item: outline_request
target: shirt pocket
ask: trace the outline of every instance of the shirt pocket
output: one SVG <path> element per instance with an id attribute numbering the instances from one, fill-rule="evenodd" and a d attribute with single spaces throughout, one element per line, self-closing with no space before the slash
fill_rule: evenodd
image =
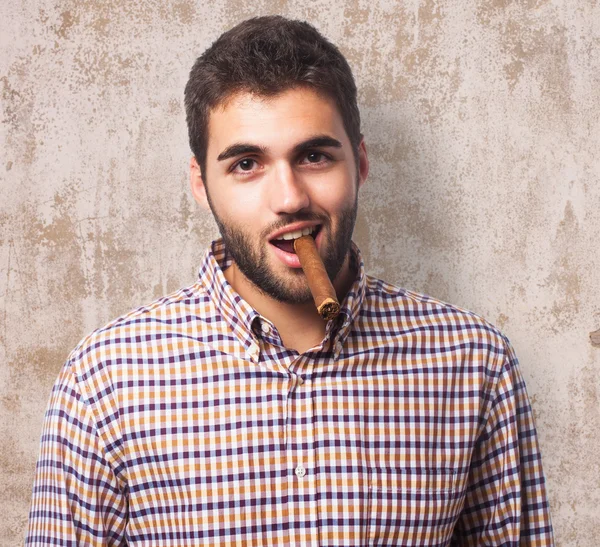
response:
<path id="1" fill-rule="evenodd" d="M 459 475 L 456 470 L 449 468 L 408 468 L 404 469 L 377 469 L 371 471 L 369 481 L 369 505 L 368 546 L 394 546 L 432 545 L 441 546 L 449 543 L 457 516 L 462 495 L 458 489 Z"/>

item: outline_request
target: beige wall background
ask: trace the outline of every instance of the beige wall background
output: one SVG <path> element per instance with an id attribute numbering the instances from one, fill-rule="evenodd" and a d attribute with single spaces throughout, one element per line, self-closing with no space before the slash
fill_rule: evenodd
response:
<path id="1" fill-rule="evenodd" d="M 183 89 L 193 61 L 221 32 L 251 15 L 278 13 L 311 21 L 347 55 L 359 86 L 363 126 L 372 166 L 369 182 L 363 187 L 355 236 L 371 273 L 413 290 L 424 292 L 475 311 L 503 329 L 516 348 L 535 410 L 558 546 L 596 546 L 600 535 L 600 348 L 593 348 L 588 334 L 600 327 L 600 215 L 600 6 L 596 0 L 325 0 L 310 2 L 227 1 L 6 0 L 0 4 L 2 109 L 0 181 L 0 427 L 1 497 L 0 544 L 19 545 L 23 540 L 42 420 L 52 383 L 69 352 L 85 334 L 124 312 L 194 281 L 203 250 L 218 232 L 211 218 L 197 209 L 187 189 L 188 146 L 182 104 Z"/>

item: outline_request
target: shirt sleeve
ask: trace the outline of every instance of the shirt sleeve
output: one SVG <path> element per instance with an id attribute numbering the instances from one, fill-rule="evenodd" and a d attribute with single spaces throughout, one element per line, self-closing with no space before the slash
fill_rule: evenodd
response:
<path id="1" fill-rule="evenodd" d="M 40 452 L 36 468 L 26 541 L 27 546 L 58 545 L 71 547 L 87 545 L 102 546 L 113 546 L 126 545 L 125 532 L 127 517 L 127 499 L 124 493 L 125 487 L 118 479 L 107 460 L 91 409 L 82 394 L 68 362 L 63 368 L 53 389 L 43 426 Z"/>
<path id="2" fill-rule="evenodd" d="M 474 450 L 463 511 L 456 526 L 452 542 L 452 546 L 554 546 L 554 541 L 541 458 L 531 407 L 515 353 L 509 342 L 505 340 L 507 351 L 505 362 L 497 383 L 486 425 Z"/>

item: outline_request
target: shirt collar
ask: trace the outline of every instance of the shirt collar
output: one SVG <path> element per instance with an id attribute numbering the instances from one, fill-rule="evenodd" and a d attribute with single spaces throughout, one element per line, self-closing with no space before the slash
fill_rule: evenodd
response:
<path id="1" fill-rule="evenodd" d="M 222 238 L 214 240 L 205 253 L 199 272 L 199 281 L 229 326 L 248 351 L 255 345 L 256 336 L 252 328 L 254 323 L 260 316 L 232 287 L 226 279 L 223 272 L 232 264 L 232 259 L 226 248 Z M 359 314 L 364 300 L 366 287 L 366 277 L 364 265 L 360 252 L 355 243 L 351 241 L 350 266 L 355 275 L 354 281 L 341 305 L 338 317 L 327 326 L 327 335 L 332 341 L 332 348 L 336 359 L 342 350 L 344 342 L 352 328 L 352 324 Z"/>
<path id="2" fill-rule="evenodd" d="M 259 315 L 232 287 L 226 279 L 223 272 L 231 265 L 232 259 L 226 248 L 222 239 L 216 239 L 206 251 L 199 272 L 199 282 L 205 289 L 216 308 L 237 338 L 241 341 L 247 351 L 251 353 L 255 345 L 255 335 L 252 329 L 252 324 Z"/>
<path id="3" fill-rule="evenodd" d="M 333 323 L 330 335 L 332 342 L 332 349 L 336 361 L 343 348 L 343 345 L 347 337 L 353 328 L 353 324 L 359 315 L 364 301 L 366 290 L 366 276 L 364 263 L 360 251 L 354 242 L 351 242 L 350 259 L 350 267 L 355 276 L 352 284 L 341 304 L 339 315 Z"/>

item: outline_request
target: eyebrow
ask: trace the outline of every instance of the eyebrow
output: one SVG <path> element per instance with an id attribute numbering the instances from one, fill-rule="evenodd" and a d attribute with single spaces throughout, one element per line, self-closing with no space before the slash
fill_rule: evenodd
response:
<path id="1" fill-rule="evenodd" d="M 217 161 L 221 161 L 244 154 L 266 154 L 268 148 L 261 146 L 246 143 L 233 143 L 217 156 Z M 313 137 L 294 146 L 293 151 L 294 155 L 313 148 L 326 147 L 341 148 L 342 144 L 340 141 L 327 135 L 321 135 Z"/>
<path id="2" fill-rule="evenodd" d="M 221 152 L 217 158 L 218 161 L 221 161 L 244 154 L 262 154 L 266 153 L 267 148 L 259 146 L 245 143 L 235 143 L 226 148 L 223 152 Z"/>
<path id="3" fill-rule="evenodd" d="M 295 154 L 299 153 L 308 149 L 325 147 L 342 148 L 342 143 L 338 140 L 334 138 L 327 135 L 320 135 L 309 139 L 295 146 L 293 150 Z"/>

